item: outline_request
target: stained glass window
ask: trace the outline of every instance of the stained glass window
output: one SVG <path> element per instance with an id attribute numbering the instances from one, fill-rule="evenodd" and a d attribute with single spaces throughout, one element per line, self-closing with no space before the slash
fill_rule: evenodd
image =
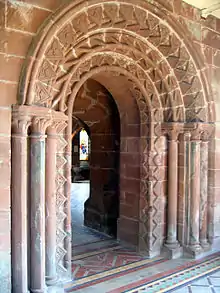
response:
<path id="1" fill-rule="evenodd" d="M 88 156 L 89 152 L 88 147 L 89 149 L 89 138 L 87 133 L 83 128 L 80 132 L 79 138 L 80 146 L 80 151 L 79 158 L 80 156 L 80 161 L 84 161 L 88 160 Z"/>

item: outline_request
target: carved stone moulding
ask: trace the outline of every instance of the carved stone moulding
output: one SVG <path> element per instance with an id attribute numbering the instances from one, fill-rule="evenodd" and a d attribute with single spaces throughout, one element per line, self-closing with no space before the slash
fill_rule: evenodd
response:
<path id="1" fill-rule="evenodd" d="M 16 131 L 16 127 L 17 121 L 28 121 L 28 126 L 31 126 L 34 132 L 42 132 L 44 133 L 47 127 L 53 128 L 54 126 L 60 128 L 60 127 L 65 128 L 67 125 L 68 118 L 64 113 L 55 111 L 54 110 L 42 107 L 32 106 L 18 105 L 14 105 L 12 109 L 12 131 Z"/>
<path id="2" fill-rule="evenodd" d="M 183 28 L 172 15 L 165 13 L 164 7 L 160 4 L 161 9 L 157 8 L 157 3 L 151 3 L 141 0 L 136 1 L 131 0 L 112 2 L 104 1 L 90 1 L 86 3 L 80 1 L 76 4 L 70 3 L 65 9 L 54 16 L 54 25 L 49 24 L 40 34 L 39 41 L 33 53 L 33 57 L 38 56 L 38 62 L 34 62 L 34 57 L 26 69 L 26 74 L 21 85 L 25 87 L 22 92 L 21 103 L 26 104 L 42 104 L 50 107 L 56 103 L 59 92 L 63 92 L 63 87 L 58 88 L 57 83 L 63 84 L 68 78 L 68 73 L 72 67 L 77 67 L 83 58 L 94 53 L 97 48 L 102 51 L 104 46 L 113 46 L 112 57 L 116 52 L 116 46 L 128 46 L 134 50 L 125 49 L 122 53 L 125 57 L 131 57 L 136 63 L 136 51 L 144 52 L 146 57 L 141 60 L 140 65 L 145 67 L 154 82 L 155 91 L 160 91 L 162 103 L 169 107 L 173 104 L 174 112 L 176 106 L 193 109 L 197 103 L 205 111 L 194 111 L 193 117 L 205 117 L 205 120 L 210 121 L 206 99 L 208 91 L 206 81 L 203 76 L 201 59 L 191 45 Z M 155 66 L 149 66 L 146 59 L 153 59 Z M 174 116 L 180 117 L 182 112 L 178 110 Z M 40 91 L 35 88 L 40 83 Z M 171 97 L 165 95 L 165 93 L 169 93 Z M 115 58 L 110 58 L 113 63 Z"/>
<path id="3" fill-rule="evenodd" d="M 186 123 L 178 122 L 177 122 L 173 122 L 169 123 L 162 123 L 161 126 L 161 135 L 171 135 L 172 137 L 172 134 L 177 136 L 180 134 L 186 134 L 186 133 L 190 134 L 192 140 L 193 139 L 197 139 L 206 140 L 212 137 L 215 128 L 214 123 L 193 122 Z"/>

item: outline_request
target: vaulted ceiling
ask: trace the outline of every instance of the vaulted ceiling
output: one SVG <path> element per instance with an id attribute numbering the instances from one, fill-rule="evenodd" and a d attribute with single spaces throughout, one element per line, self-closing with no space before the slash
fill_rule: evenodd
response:
<path id="1" fill-rule="evenodd" d="M 220 18 L 220 1 L 218 0 L 185 0 L 183 1 L 193 6 L 202 10 L 202 15 L 205 17 L 211 14 L 212 15 L 217 16 L 215 17 Z"/>

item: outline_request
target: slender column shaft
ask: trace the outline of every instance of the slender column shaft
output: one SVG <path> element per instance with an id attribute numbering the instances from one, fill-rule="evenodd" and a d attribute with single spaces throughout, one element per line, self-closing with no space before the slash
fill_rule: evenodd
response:
<path id="1" fill-rule="evenodd" d="M 46 244 L 46 277 L 47 285 L 52 285 L 56 280 L 56 159 L 57 139 L 56 132 L 51 130 L 48 134 L 46 141 L 46 192 L 45 196 L 46 202 Z"/>
<path id="2" fill-rule="evenodd" d="M 176 246 L 178 242 L 177 241 L 177 197 L 178 189 L 177 191 L 178 185 L 177 183 L 178 179 L 178 143 L 176 139 L 172 136 L 171 135 L 168 144 L 168 214 L 167 237 L 166 242 L 167 246 Z"/>
<path id="3" fill-rule="evenodd" d="M 196 250 L 200 248 L 199 239 L 199 218 L 200 196 L 200 144 L 200 140 L 192 140 L 191 143 L 191 195 L 190 216 L 190 246 L 192 250 Z"/>
<path id="4" fill-rule="evenodd" d="M 31 136 L 31 293 L 45 293 L 45 137 L 43 133 L 37 132 L 34 131 Z"/>
<path id="5" fill-rule="evenodd" d="M 200 200 L 200 242 L 203 247 L 207 247 L 208 246 L 207 235 L 207 208 L 208 188 L 208 141 L 202 141 L 201 146 L 201 174 L 200 179 L 201 177 L 200 185 L 201 183 L 200 189 L 201 187 Z"/>
<path id="6" fill-rule="evenodd" d="M 15 129 L 13 129 L 12 140 L 12 227 L 13 231 L 12 236 L 12 283 L 13 293 L 28 293 L 28 281 L 27 258 L 27 130 L 29 123 L 28 121 L 16 121 Z"/>

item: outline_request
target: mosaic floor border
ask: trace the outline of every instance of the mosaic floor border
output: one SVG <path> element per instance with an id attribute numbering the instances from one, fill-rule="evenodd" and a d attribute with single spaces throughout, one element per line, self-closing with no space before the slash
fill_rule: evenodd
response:
<path id="1" fill-rule="evenodd" d="M 153 265 L 154 264 L 165 262 L 166 260 L 165 258 L 160 256 L 153 259 L 146 259 L 139 261 L 138 261 L 125 265 L 99 273 L 91 275 L 90 276 L 75 280 L 65 285 L 65 292 L 72 292 L 75 290 L 81 289 L 92 285 L 107 281 L 108 280 L 114 278 L 119 277 L 128 273 L 143 269 Z"/>
<path id="2" fill-rule="evenodd" d="M 119 288 L 108 292 L 109 293 L 154 293 L 161 292 L 159 293 L 167 292 L 171 292 L 188 284 L 193 281 L 205 276 L 216 271 L 220 269 L 220 253 L 213 255 L 208 258 L 188 263 L 182 266 L 178 267 L 174 270 L 163 273 L 157 274 L 150 278 L 146 278 L 138 282 L 133 283 Z"/>

